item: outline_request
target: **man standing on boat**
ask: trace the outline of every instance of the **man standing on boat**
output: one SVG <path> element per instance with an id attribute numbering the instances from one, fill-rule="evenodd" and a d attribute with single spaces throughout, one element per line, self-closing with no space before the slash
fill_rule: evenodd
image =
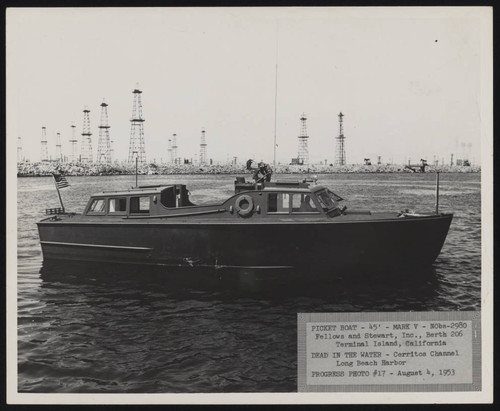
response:
<path id="1" fill-rule="evenodd" d="M 253 178 L 255 182 L 267 181 L 268 183 L 271 179 L 272 173 L 272 170 L 270 166 L 261 160 L 258 164 L 257 168 L 253 168 L 252 165 L 253 161 L 254 160 L 250 159 L 247 162 L 247 170 L 252 170 L 253 172 Z"/>

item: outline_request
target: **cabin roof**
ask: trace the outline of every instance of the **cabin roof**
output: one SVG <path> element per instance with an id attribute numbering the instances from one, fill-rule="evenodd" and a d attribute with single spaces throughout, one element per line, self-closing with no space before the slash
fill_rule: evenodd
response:
<path id="1" fill-rule="evenodd" d="M 169 184 L 167 185 L 155 185 L 134 187 L 124 190 L 114 190 L 104 191 L 92 194 L 92 197 L 128 196 L 139 195 L 149 195 L 160 194 L 165 189 L 177 186 L 186 186 L 184 185 Z M 268 185 L 264 185 L 259 191 L 289 192 L 291 193 L 295 192 L 304 193 L 315 193 L 326 188 L 326 187 L 318 185 L 310 187 L 308 184 L 287 182 L 283 183 L 273 183 Z"/>
<path id="2" fill-rule="evenodd" d="M 93 197 L 100 196 L 100 197 L 105 196 L 122 196 L 139 195 L 143 195 L 160 194 L 163 190 L 167 188 L 173 187 L 176 185 L 171 184 L 167 185 L 143 186 L 135 187 L 125 190 L 114 190 L 99 192 L 92 195 Z"/>

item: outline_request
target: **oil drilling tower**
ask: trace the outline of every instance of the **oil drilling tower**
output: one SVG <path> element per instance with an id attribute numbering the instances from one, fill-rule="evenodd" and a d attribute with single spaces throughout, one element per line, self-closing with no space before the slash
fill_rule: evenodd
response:
<path id="1" fill-rule="evenodd" d="M 307 128 L 306 124 L 307 118 L 304 112 L 300 118 L 301 124 L 300 134 L 298 137 L 298 154 L 297 158 L 298 164 L 307 165 L 309 164 L 309 159 L 308 140 L 309 136 L 307 134 Z"/>
<path id="2" fill-rule="evenodd" d="M 21 138 L 19 135 L 17 142 L 17 162 L 19 163 L 23 161 L 24 161 L 22 154 L 22 143 Z"/>
<path id="3" fill-rule="evenodd" d="M 43 163 L 43 161 L 47 161 L 49 160 L 48 151 L 47 140 L 46 131 L 46 127 L 42 127 L 41 146 L 41 156 L 40 158 Z"/>
<path id="4" fill-rule="evenodd" d="M 61 138 L 60 133 L 57 133 L 56 136 L 56 161 L 63 161 L 62 150 Z"/>
<path id="5" fill-rule="evenodd" d="M 178 163 L 177 152 L 177 147 L 178 149 L 177 142 L 177 138 L 175 132 L 172 137 L 172 152 L 171 150 L 172 156 L 172 164 L 176 164 Z"/>
<path id="6" fill-rule="evenodd" d="M 172 149 L 172 140 L 170 139 L 168 139 L 167 152 L 167 163 L 172 164 L 173 164 Z"/>
<path id="7" fill-rule="evenodd" d="M 207 144 L 206 143 L 205 131 L 203 128 L 201 132 L 200 152 L 200 156 L 199 160 L 201 166 L 202 165 L 206 164 L 206 148 Z"/>
<path id="8" fill-rule="evenodd" d="M 336 151 L 335 164 L 341 166 L 346 164 L 345 143 L 345 137 L 343 133 L 343 116 L 344 116 L 342 112 L 340 112 L 338 116 L 339 118 L 339 134 L 336 138 Z"/>
<path id="9" fill-rule="evenodd" d="M 108 105 L 103 101 L 101 105 L 101 114 L 99 128 L 98 150 L 97 159 L 97 163 L 104 163 L 108 164 L 111 163 L 111 148 L 109 130 L 110 128 L 108 120 L 108 116 L 107 109 Z"/>
<path id="10" fill-rule="evenodd" d="M 146 160 L 145 148 L 144 129 L 143 124 L 145 120 L 142 115 L 142 108 L 141 97 L 142 91 L 137 88 L 133 90 L 133 108 L 131 122 L 131 130 L 129 146 L 128 162 L 131 163 L 136 162 L 136 155 L 138 164 L 145 164 Z"/>
<path id="11" fill-rule="evenodd" d="M 69 140 L 70 146 L 70 154 L 69 161 L 71 162 L 75 162 L 78 160 L 77 155 L 77 142 L 78 142 L 76 138 L 76 127 L 73 123 L 71 126 L 71 139 Z"/>
<path id="12" fill-rule="evenodd" d="M 92 134 L 90 130 L 90 119 L 89 115 L 90 111 L 87 107 L 83 111 L 84 115 L 82 136 L 81 151 L 81 162 L 85 162 L 90 163 L 93 161 L 92 150 L 92 140 L 91 138 Z"/>

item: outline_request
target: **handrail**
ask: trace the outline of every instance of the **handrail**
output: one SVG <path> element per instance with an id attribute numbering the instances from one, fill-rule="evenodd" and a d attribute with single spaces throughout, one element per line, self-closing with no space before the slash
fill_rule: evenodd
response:
<path id="1" fill-rule="evenodd" d="M 139 216 L 130 216 L 122 217 L 122 219 L 141 219 L 162 218 L 183 217 L 197 215 L 201 215 L 218 213 L 228 211 L 225 209 L 219 209 L 215 210 L 212 210 L 202 211 L 190 213 L 184 213 L 167 215 Z"/>

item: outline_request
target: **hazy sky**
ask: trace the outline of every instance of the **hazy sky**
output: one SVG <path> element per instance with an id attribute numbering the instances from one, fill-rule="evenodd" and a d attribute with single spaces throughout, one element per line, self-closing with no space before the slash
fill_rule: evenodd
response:
<path id="1" fill-rule="evenodd" d="M 276 61 L 278 65 L 277 161 L 287 163 L 297 155 L 301 113 L 307 113 L 310 160 L 333 162 L 335 151 L 334 137 L 338 134 L 338 112 L 343 111 L 347 163 L 362 163 L 364 157 L 397 162 L 444 157 L 448 164 L 451 153 L 460 154 L 463 144 L 472 144 L 472 156 L 478 163 L 480 148 L 480 122 L 481 22 L 486 9 L 399 8 L 353 9 L 336 8 L 242 9 L 8 9 L 7 17 L 8 140 L 14 141 L 21 136 L 24 155 L 33 161 L 40 160 L 41 127 L 46 126 L 50 153 L 54 156 L 56 132 L 61 132 L 64 153 L 69 154 L 70 123 L 76 122 L 78 139 L 82 130 L 84 106 L 90 109 L 94 156 L 97 152 L 98 128 L 101 101 L 106 100 L 116 158 L 127 159 L 133 98 L 132 93 L 137 83 L 142 91 L 146 153 L 148 160 L 167 160 L 167 141 L 176 132 L 181 157 L 197 159 L 202 127 L 206 130 L 207 156 L 219 162 L 237 156 L 241 162 L 249 158 L 273 162 Z"/>

